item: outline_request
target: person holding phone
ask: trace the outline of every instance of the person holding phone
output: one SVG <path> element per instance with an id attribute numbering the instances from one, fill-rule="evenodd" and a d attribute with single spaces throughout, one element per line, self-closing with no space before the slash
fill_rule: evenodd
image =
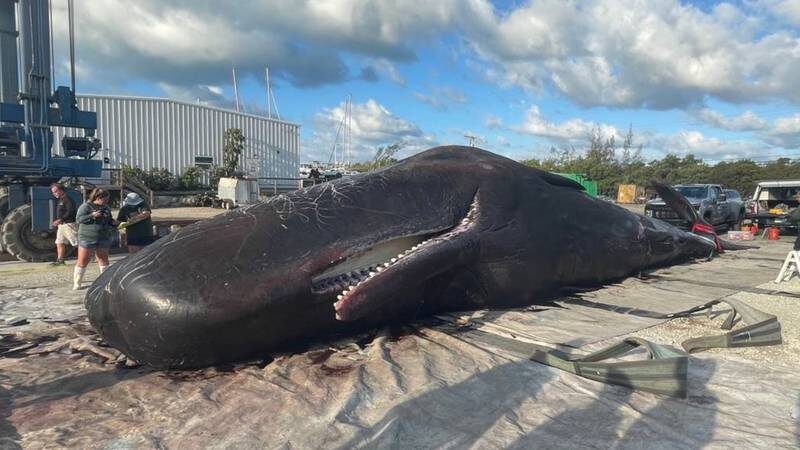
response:
<path id="1" fill-rule="evenodd" d="M 92 191 L 87 201 L 78 208 L 76 218 L 78 225 L 78 257 L 74 271 L 73 284 L 73 290 L 80 289 L 86 268 L 91 260 L 92 256 L 96 256 L 101 274 L 109 266 L 108 255 L 111 244 L 112 232 L 117 223 L 113 218 L 111 211 L 108 205 L 110 197 L 109 192 L 103 189 L 97 188 Z"/>

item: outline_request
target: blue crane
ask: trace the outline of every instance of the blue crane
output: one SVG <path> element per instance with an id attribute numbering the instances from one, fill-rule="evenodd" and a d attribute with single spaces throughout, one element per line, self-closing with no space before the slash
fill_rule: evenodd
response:
<path id="1" fill-rule="evenodd" d="M 64 178 L 100 177 L 102 161 L 92 159 L 101 147 L 100 141 L 95 137 L 97 118 L 95 113 L 79 110 L 75 96 L 72 0 L 69 1 L 71 87 L 59 86 L 51 91 L 51 46 L 49 0 L 0 0 L 0 187 L 0 231 L 0 248 L 20 259 L 28 261 L 46 261 L 54 258 L 51 224 L 55 213 L 55 199 L 50 195 L 49 184 Z M 76 129 L 81 136 L 65 136 L 61 142 L 62 155 L 53 155 L 53 127 L 66 127 Z M 69 190 L 68 194 L 80 205 L 82 197 L 78 191 Z"/>

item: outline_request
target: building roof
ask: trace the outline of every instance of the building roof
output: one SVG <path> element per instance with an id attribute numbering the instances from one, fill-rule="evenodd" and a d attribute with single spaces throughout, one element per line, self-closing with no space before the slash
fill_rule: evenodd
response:
<path id="1" fill-rule="evenodd" d="M 301 126 L 296 123 L 287 121 L 239 111 L 197 103 L 186 102 L 163 97 L 140 96 L 95 94 L 78 94 L 77 97 L 90 98 L 105 98 L 125 100 L 157 101 L 170 103 L 187 106 L 200 108 L 228 113 L 235 114 L 247 117 L 279 123 L 297 127 Z"/>

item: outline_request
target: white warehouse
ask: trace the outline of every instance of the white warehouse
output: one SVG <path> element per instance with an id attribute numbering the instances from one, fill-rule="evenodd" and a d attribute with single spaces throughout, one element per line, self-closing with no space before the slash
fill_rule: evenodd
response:
<path id="1" fill-rule="evenodd" d="M 272 187 L 276 178 L 298 178 L 299 125 L 279 120 L 224 109 L 160 98 L 96 95 L 78 95 L 78 105 L 81 110 L 97 112 L 98 121 L 97 137 L 101 140 L 103 149 L 100 154 L 109 161 L 103 167 L 116 168 L 126 165 L 147 170 L 151 168 L 165 168 L 178 176 L 189 166 L 221 165 L 224 131 L 230 128 L 240 128 L 246 139 L 246 149 L 240 160 L 240 167 L 247 175 L 260 178 L 259 183 L 264 187 Z M 54 151 L 61 154 L 60 141 L 66 129 L 54 129 Z M 297 186 L 297 181 L 279 180 L 278 187 Z M 68 130 L 69 135 L 77 130 Z"/>

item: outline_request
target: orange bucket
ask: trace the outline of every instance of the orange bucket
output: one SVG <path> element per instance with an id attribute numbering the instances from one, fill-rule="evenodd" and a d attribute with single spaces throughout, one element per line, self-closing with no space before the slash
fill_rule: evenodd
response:
<path id="1" fill-rule="evenodd" d="M 768 230 L 767 236 L 768 240 L 779 240 L 780 233 L 780 229 L 775 227 L 770 227 Z"/>

